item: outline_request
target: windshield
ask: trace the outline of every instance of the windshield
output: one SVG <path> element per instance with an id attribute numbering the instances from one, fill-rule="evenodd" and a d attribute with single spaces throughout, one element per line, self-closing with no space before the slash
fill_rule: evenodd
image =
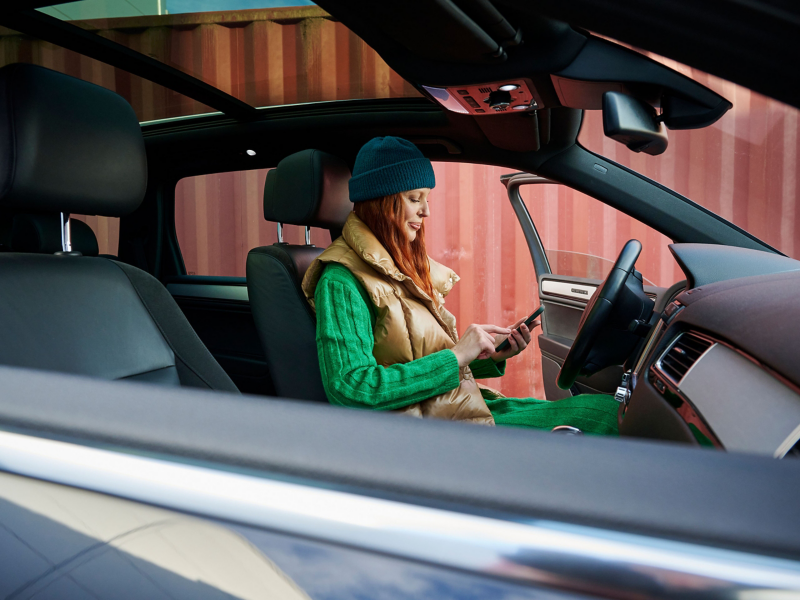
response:
<path id="1" fill-rule="evenodd" d="M 651 53 L 641 52 L 712 89 L 733 103 L 733 108 L 712 126 L 697 130 L 669 130 L 669 147 L 663 155 L 655 156 L 635 153 L 603 134 L 602 112 L 586 110 L 578 141 L 585 148 L 627 167 L 677 192 L 750 233 L 791 257 L 800 259 L 800 211 L 796 210 L 798 191 L 797 174 L 800 163 L 798 149 L 798 110 L 734 84 Z"/>
<path id="2" fill-rule="evenodd" d="M 312 3 L 303 0 L 95 0 L 83 0 L 37 9 L 44 13 L 90 31 L 193 76 L 255 107 L 263 107 L 323 101 L 409 97 L 420 97 L 420 92 L 391 69 L 377 54 L 349 29 Z M 165 104 L 160 94 L 147 95 L 146 89 L 139 120 L 144 121 L 210 112 L 208 107 L 190 102 Z M 7 31 L 0 34 L 11 38 L 3 44 L 13 50 L 4 62 L 25 61 L 26 57 L 50 52 L 50 45 Z M 107 78 L 96 81 L 90 72 L 82 77 L 116 90 Z"/>

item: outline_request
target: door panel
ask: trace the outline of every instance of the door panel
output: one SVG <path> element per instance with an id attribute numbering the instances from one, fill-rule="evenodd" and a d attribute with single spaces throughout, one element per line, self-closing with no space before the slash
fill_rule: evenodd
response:
<path id="1" fill-rule="evenodd" d="M 244 393 L 275 396 L 275 391 L 250 308 L 245 278 L 221 277 L 199 277 L 188 276 L 171 278 L 167 284 L 167 288 L 200 338 L 240 390 Z"/>
<path id="2" fill-rule="evenodd" d="M 555 381 L 577 333 L 580 322 L 588 300 L 602 282 L 595 279 L 553 275 L 544 275 L 539 278 L 539 297 L 545 309 L 542 320 L 542 333 L 538 338 L 542 359 L 542 368 L 547 400 L 556 400 L 571 396 L 571 391 L 558 388 Z M 573 390 L 583 393 L 602 393 L 613 394 L 621 381 L 623 370 L 621 365 L 606 368 L 589 377 L 578 377 Z M 645 286 L 645 293 L 656 300 L 657 306 L 667 290 L 659 287 Z"/>

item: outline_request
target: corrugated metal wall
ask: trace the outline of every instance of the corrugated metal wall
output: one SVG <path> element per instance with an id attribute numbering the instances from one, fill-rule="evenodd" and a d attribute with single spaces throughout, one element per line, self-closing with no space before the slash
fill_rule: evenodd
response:
<path id="1" fill-rule="evenodd" d="M 342 24 L 332 20 L 321 8 L 308 7 L 184 14 L 84 21 L 80 25 L 116 42 L 182 70 L 254 106 L 265 106 L 329 100 L 418 96 L 416 89 L 401 78 L 365 43 Z M 0 28 L 0 63 L 33 62 L 102 85 L 119 93 L 131 103 L 141 121 L 214 111 L 204 105 L 163 87 L 51 44 L 28 38 L 5 28 Z"/>

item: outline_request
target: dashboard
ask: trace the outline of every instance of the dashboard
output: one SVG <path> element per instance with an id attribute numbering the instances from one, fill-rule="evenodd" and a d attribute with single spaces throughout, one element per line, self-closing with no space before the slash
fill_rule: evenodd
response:
<path id="1" fill-rule="evenodd" d="M 668 304 L 653 328 L 633 369 L 633 389 L 628 402 L 622 409 L 620 431 L 621 435 L 679 441 L 736 451 L 755 453 L 777 457 L 800 456 L 800 265 L 800 261 L 764 252 L 695 244 L 675 244 L 670 247 L 687 276 L 688 287 Z"/>

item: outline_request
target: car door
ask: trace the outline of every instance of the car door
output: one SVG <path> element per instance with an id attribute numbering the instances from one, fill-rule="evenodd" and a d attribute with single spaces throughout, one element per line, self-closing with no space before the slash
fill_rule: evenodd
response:
<path id="1" fill-rule="evenodd" d="M 536 175 L 519 173 L 507 175 L 501 178 L 507 189 L 509 199 L 524 232 L 537 277 L 539 302 L 546 308 L 542 318 L 542 330 L 538 338 L 545 392 L 547 400 L 556 400 L 581 393 L 614 393 L 622 378 L 623 365 L 611 366 L 589 377 L 579 377 L 571 390 L 562 390 L 554 383 L 577 334 L 580 322 L 588 302 L 614 264 L 617 254 L 628 239 L 635 238 L 642 242 L 644 248 L 636 267 L 643 273 L 645 292 L 655 301 L 657 312 L 686 285 L 666 246 L 671 241 L 653 229 L 620 212 L 570 188 Z"/>

